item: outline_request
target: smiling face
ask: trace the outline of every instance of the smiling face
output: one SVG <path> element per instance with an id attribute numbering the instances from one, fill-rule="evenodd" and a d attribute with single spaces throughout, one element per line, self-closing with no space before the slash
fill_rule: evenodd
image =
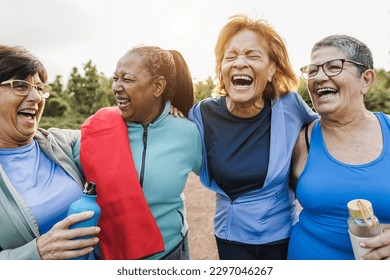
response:
<path id="1" fill-rule="evenodd" d="M 15 89 L 12 89 L 8 86 L 0 86 L 0 103 L 2 108 L 0 111 L 0 148 L 13 148 L 25 145 L 31 142 L 35 133 L 42 115 L 45 103 L 45 99 L 43 99 L 35 89 L 31 89 L 30 93 L 26 96 L 22 96 L 14 94 Z M 33 84 L 43 84 L 37 73 L 25 80 Z"/>
<path id="2" fill-rule="evenodd" d="M 329 114 L 338 114 L 332 116 L 342 117 L 352 114 L 357 108 L 364 108 L 364 81 L 359 74 L 355 65 L 346 61 L 341 73 L 337 76 L 329 77 L 324 73 L 322 68 L 320 68 L 318 74 L 312 79 L 307 82 L 307 86 L 310 93 L 313 104 L 317 112 L 321 114 L 321 116 L 329 116 Z M 335 47 L 323 47 L 313 52 L 311 56 L 311 63 L 318 65 L 322 64 L 333 59 L 346 59 L 345 54 Z"/>
<path id="3" fill-rule="evenodd" d="M 145 64 L 143 63 L 141 55 L 135 52 L 128 52 L 118 61 L 116 70 L 114 74 L 114 82 L 112 87 L 113 93 L 114 93 L 122 116 L 126 121 L 135 122 L 146 124 L 153 120 L 159 113 L 162 107 L 161 95 L 165 86 L 163 78 L 159 78 L 153 79 Z"/>
<path id="4" fill-rule="evenodd" d="M 226 45 L 223 59 L 221 65 L 222 74 L 226 92 L 231 101 L 239 105 L 249 105 L 254 103 L 258 100 L 262 98 L 263 93 L 268 81 L 270 81 L 275 72 L 275 67 L 274 63 L 270 61 L 266 44 L 261 36 L 252 30 L 244 29 L 235 34 Z"/>

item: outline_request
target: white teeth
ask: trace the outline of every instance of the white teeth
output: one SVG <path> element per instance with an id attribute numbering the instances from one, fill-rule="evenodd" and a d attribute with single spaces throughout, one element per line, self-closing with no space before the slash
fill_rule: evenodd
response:
<path id="1" fill-rule="evenodd" d="M 320 96 L 319 95 L 319 99 L 323 100 L 324 99 L 329 99 L 333 98 L 334 95 L 332 94 L 325 94 Z"/>
<path id="2" fill-rule="evenodd" d="M 234 87 L 237 89 L 246 89 L 250 87 L 251 86 L 245 85 L 235 85 Z"/>
<path id="3" fill-rule="evenodd" d="M 317 92 L 319 94 L 321 94 L 325 92 L 328 93 L 334 93 L 338 92 L 334 89 L 330 88 L 320 88 L 322 89 L 318 89 Z"/>
<path id="4" fill-rule="evenodd" d="M 125 106 L 130 103 L 129 100 L 125 99 L 118 99 L 116 100 L 119 107 L 120 106 Z"/>
<path id="5" fill-rule="evenodd" d="M 240 79 L 247 80 L 248 81 L 252 81 L 252 78 L 251 77 L 242 75 L 243 76 L 233 76 L 233 80 Z"/>
<path id="6" fill-rule="evenodd" d="M 27 109 L 19 111 L 19 113 L 28 114 L 35 115 L 36 113 L 36 111 L 34 110 L 30 110 Z"/>

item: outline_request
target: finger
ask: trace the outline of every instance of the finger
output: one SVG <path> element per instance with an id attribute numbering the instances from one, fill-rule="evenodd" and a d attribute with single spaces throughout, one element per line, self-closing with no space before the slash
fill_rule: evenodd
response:
<path id="1" fill-rule="evenodd" d="M 97 237 L 90 237 L 92 238 L 79 239 L 69 240 L 65 240 L 59 245 L 63 251 L 66 250 L 76 250 L 88 247 L 92 247 L 98 244 L 99 240 L 99 238 Z"/>
<path id="2" fill-rule="evenodd" d="M 52 251 L 48 252 L 42 256 L 41 257 L 42 259 L 47 260 L 62 260 L 78 258 L 87 255 L 95 249 L 92 247 L 85 247 L 87 248 L 83 248 L 75 250 L 56 251 Z"/>
<path id="3" fill-rule="evenodd" d="M 381 234 L 366 241 L 361 243 L 360 246 L 364 248 L 375 248 L 382 247 L 388 245 L 390 245 L 390 230 L 386 229 L 381 233 Z"/>
<path id="4" fill-rule="evenodd" d="M 170 106 L 170 114 L 174 115 L 172 114 L 174 114 L 174 110 L 177 109 L 171 105 Z"/>
<path id="5" fill-rule="evenodd" d="M 389 259 L 390 257 L 390 245 L 386 246 L 385 246 L 375 249 L 364 255 L 362 259 L 367 260 L 378 260 Z"/>
<path id="6" fill-rule="evenodd" d="M 92 217 L 93 217 L 94 213 L 93 211 L 87 211 L 76 214 L 73 214 L 67 217 L 61 221 L 57 223 L 52 227 L 55 228 L 65 229 L 74 224 L 78 222 L 86 220 Z"/>
<path id="7" fill-rule="evenodd" d="M 97 235 L 100 231 L 101 230 L 100 227 L 94 226 L 90 226 L 92 227 L 87 227 L 70 229 L 63 231 L 64 239 L 69 239 L 67 240 L 78 238 L 89 238 L 89 237 Z"/>
<path id="8" fill-rule="evenodd" d="M 78 258 L 89 255 L 94 249 L 93 247 L 88 247 L 80 249 L 76 250 L 73 250 L 65 251 L 61 254 L 64 259 L 73 259 Z"/>
<path id="9" fill-rule="evenodd" d="M 41 241 L 44 236 L 43 234 L 37 241 L 37 247 L 42 259 L 64 259 L 76 257 L 80 256 L 88 252 L 82 252 L 81 254 L 75 255 L 73 251 L 87 248 L 91 248 L 99 243 L 99 238 L 95 237 L 87 238 L 83 238 L 71 240 L 67 239 L 46 239 L 46 242 L 42 243 Z M 70 255 L 65 252 L 71 251 Z"/>
<path id="10" fill-rule="evenodd" d="M 390 224 L 381 224 L 382 229 L 385 230 L 390 230 Z"/>

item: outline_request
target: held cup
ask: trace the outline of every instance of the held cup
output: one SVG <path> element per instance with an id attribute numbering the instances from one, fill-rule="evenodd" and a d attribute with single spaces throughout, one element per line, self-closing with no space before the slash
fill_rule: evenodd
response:
<path id="1" fill-rule="evenodd" d="M 373 237 L 360 237 L 353 234 L 348 230 L 350 238 L 352 245 L 353 250 L 355 259 L 358 260 L 363 256 L 368 253 L 373 249 L 370 248 L 362 248 L 360 245 L 361 242 L 364 242 L 372 238 Z"/>

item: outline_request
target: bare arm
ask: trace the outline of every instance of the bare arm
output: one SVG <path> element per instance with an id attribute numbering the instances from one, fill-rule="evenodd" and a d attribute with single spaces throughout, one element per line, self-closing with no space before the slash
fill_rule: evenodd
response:
<path id="1" fill-rule="evenodd" d="M 308 152 L 305 139 L 305 128 L 302 128 L 300 132 L 294 148 L 292 158 L 291 179 L 292 185 L 295 190 L 297 182 L 303 171 L 305 167 L 308 155 Z M 310 137 L 312 125 L 310 123 L 309 128 L 309 139 Z"/>

